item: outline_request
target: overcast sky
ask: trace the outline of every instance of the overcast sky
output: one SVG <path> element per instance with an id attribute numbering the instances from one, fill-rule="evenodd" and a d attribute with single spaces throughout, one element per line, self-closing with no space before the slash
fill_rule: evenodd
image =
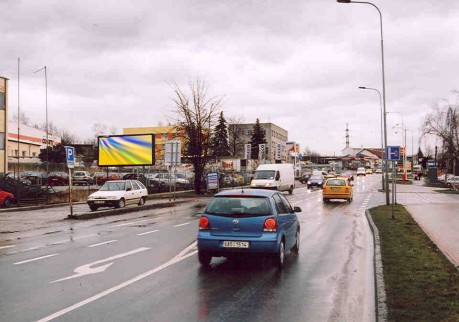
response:
<path id="1" fill-rule="evenodd" d="M 9 79 L 9 114 L 18 113 L 18 58 L 20 58 L 20 110 L 26 113 L 34 123 L 45 123 L 45 85 L 43 72 L 32 73 L 46 65 L 48 74 L 48 120 L 82 138 L 93 137 L 92 125 L 97 122 L 116 127 L 120 135 L 123 128 L 164 125 L 173 118 L 171 81 L 175 81 L 183 88 L 199 74 L 205 76 L 210 96 L 224 96 L 222 110 L 227 118 L 237 114 L 247 122 L 272 122 L 288 131 L 289 139 L 322 154 L 339 156 L 345 145 L 345 128 L 349 123 L 351 147 L 381 147 L 381 112 L 378 93 L 370 90 L 359 90 L 359 85 L 382 90 L 380 25 L 378 12 L 372 6 L 363 4 L 341 4 L 331 0 L 164 0 L 128 1 L 0 0 L 0 75 Z M 406 126 L 414 135 L 415 151 L 422 121 L 434 102 L 448 96 L 451 90 L 459 90 L 459 0 L 374 0 L 382 13 L 383 22 L 386 86 L 386 110 L 393 113 L 387 115 L 388 145 L 401 145 L 401 130 L 392 128 L 403 119 Z M 408 132 L 408 152 L 411 148 L 411 132 Z"/>

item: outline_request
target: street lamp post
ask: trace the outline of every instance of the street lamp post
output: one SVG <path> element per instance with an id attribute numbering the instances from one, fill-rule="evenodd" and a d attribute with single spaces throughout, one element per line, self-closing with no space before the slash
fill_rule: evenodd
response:
<path id="1" fill-rule="evenodd" d="M 47 84 L 47 68 L 45 65 L 44 67 L 34 72 L 35 73 L 44 70 L 45 76 L 45 117 L 46 137 L 46 192 L 47 190 L 46 197 L 47 202 L 48 200 L 48 185 L 49 165 L 49 153 L 48 149 L 49 139 L 48 118 L 48 105 Z"/>
<path id="2" fill-rule="evenodd" d="M 376 91 L 379 95 L 380 100 L 381 116 L 381 164 L 383 169 L 386 168 L 386 162 L 384 162 L 384 144 L 383 119 L 383 109 L 381 93 L 377 89 L 373 88 L 360 86 L 359 89 L 371 90 Z M 384 183 L 384 171 L 381 171 L 382 183 L 382 190 L 383 192 L 385 188 Z"/>
<path id="3" fill-rule="evenodd" d="M 384 130 L 384 142 L 385 148 L 384 150 L 386 154 L 387 148 L 387 138 L 386 115 L 386 108 L 385 83 L 384 60 L 384 56 L 383 33 L 382 16 L 381 12 L 377 6 L 370 2 L 353 1 L 347 0 L 337 0 L 337 2 L 342 3 L 354 3 L 367 4 L 372 6 L 378 11 L 380 19 L 381 50 L 382 68 L 382 78 L 383 100 L 383 108 Z M 388 168 L 384 169 L 385 175 L 385 183 L 386 201 L 386 205 L 390 204 L 389 196 L 388 173 L 387 169 Z M 387 156 L 384 157 L 387 158 Z"/>
<path id="4" fill-rule="evenodd" d="M 409 129 L 406 129 L 405 127 L 405 138 L 406 136 L 406 131 L 409 131 L 411 134 L 411 149 L 412 159 L 411 163 L 412 175 L 413 173 L 414 157 L 414 146 L 413 135 L 413 131 Z"/>

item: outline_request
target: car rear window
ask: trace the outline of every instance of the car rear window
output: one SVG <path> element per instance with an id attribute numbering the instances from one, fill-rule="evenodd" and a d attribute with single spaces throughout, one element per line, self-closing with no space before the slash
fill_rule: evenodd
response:
<path id="1" fill-rule="evenodd" d="M 329 179 L 326 184 L 326 186 L 346 186 L 346 184 L 345 180 L 335 179 Z"/>
<path id="2" fill-rule="evenodd" d="M 239 216 L 243 217 L 258 216 L 264 216 L 272 214 L 268 198 L 264 197 L 235 197 L 223 196 L 221 197 L 216 197 L 212 199 L 206 209 L 205 213 L 210 214 L 222 216 Z"/>

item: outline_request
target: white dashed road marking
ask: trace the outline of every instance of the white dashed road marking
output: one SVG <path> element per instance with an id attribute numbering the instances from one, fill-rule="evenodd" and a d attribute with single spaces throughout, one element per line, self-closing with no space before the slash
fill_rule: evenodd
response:
<path id="1" fill-rule="evenodd" d="M 152 230 L 154 231 L 150 231 L 142 233 L 137 234 L 137 236 L 141 236 L 153 233 L 158 232 L 158 230 Z"/>
<path id="2" fill-rule="evenodd" d="M 38 257 L 36 258 L 23 261 L 14 263 L 14 265 L 18 265 L 31 262 L 47 258 L 59 255 L 59 254 L 55 253 L 57 254 L 52 254 L 44 256 Z"/>
<path id="3" fill-rule="evenodd" d="M 95 247 L 111 243 L 118 241 L 116 240 L 111 240 L 109 241 L 103 242 L 87 246 L 88 248 Z"/>

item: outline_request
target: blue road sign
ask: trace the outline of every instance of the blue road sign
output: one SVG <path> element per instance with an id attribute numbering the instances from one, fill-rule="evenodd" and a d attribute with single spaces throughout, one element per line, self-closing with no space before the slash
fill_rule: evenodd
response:
<path id="1" fill-rule="evenodd" d="M 386 155 L 386 160 L 392 161 L 396 161 L 400 160 L 400 146 L 387 146 Z"/>
<path id="2" fill-rule="evenodd" d="M 65 147 L 66 153 L 67 164 L 69 168 L 73 168 L 75 163 L 75 154 L 74 147 L 67 146 Z"/>
<path id="3" fill-rule="evenodd" d="M 207 174 L 207 189 L 211 190 L 218 189 L 219 187 L 218 176 L 219 176 L 217 172 L 211 172 Z"/>

